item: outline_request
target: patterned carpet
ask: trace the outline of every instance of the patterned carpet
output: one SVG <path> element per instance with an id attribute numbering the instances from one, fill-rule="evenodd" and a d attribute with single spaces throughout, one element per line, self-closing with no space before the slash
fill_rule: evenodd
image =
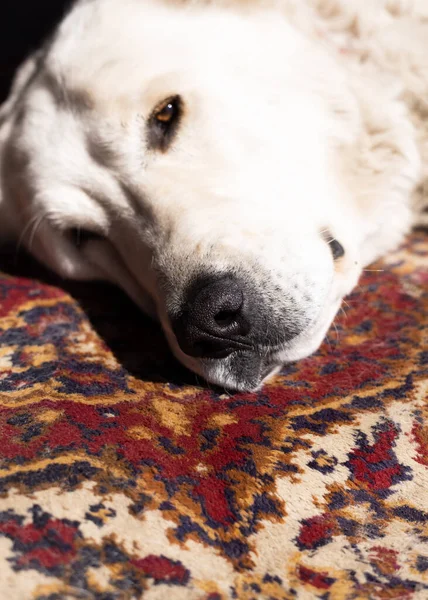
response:
<path id="1" fill-rule="evenodd" d="M 123 599 L 172 600 L 281 600 L 302 599 L 343 600 L 378 599 L 423 600 L 428 598 L 428 238 L 416 232 L 407 245 L 365 274 L 360 286 L 348 300 L 321 350 L 314 357 L 288 367 L 258 394 L 231 394 L 203 387 L 172 360 L 157 326 L 141 316 L 121 293 L 109 287 L 77 284 L 67 287 L 45 277 L 34 279 L 34 265 L 19 264 L 17 276 L 13 256 L 2 256 L 4 275 L 0 276 L 0 556 L 1 600 Z"/>

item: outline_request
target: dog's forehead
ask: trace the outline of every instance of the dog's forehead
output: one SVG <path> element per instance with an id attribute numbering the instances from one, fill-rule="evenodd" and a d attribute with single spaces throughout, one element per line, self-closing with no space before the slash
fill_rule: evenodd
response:
<path id="1" fill-rule="evenodd" d="M 68 87 L 77 90 L 89 90 L 101 97 L 113 94 L 140 95 L 144 85 L 153 80 L 173 77 L 190 80 L 196 78 L 199 85 L 205 80 L 206 84 L 239 74 L 241 88 L 245 86 L 245 71 L 251 79 L 270 70 L 278 76 L 278 67 L 284 71 L 287 52 L 293 45 L 284 34 L 284 25 L 270 13 L 251 10 L 245 15 L 217 7 L 199 6 L 184 7 L 153 0 L 93 0 L 80 3 L 62 23 L 50 46 L 46 61 L 47 70 L 58 80 L 65 81 Z"/>
<path id="2" fill-rule="evenodd" d="M 191 188 L 195 201 L 214 189 L 213 196 L 244 198 L 294 196 L 303 186 L 297 183 L 303 170 L 311 163 L 313 185 L 305 196 L 316 199 L 324 179 L 324 138 L 319 134 L 318 103 L 296 84 L 302 69 L 292 59 L 304 45 L 300 37 L 270 15 L 260 21 L 256 13 L 242 15 L 222 11 L 170 8 L 143 0 L 92 0 L 82 3 L 67 17 L 49 48 L 43 72 L 28 100 L 30 107 L 25 143 L 32 152 L 35 177 L 48 172 L 50 179 L 66 180 L 83 187 L 105 188 L 105 179 L 114 178 L 140 183 L 168 202 L 180 192 L 187 198 Z M 159 101 L 172 93 L 184 94 L 186 112 L 173 151 L 161 156 L 146 151 L 146 119 Z M 263 41 L 256 38 L 256 32 L 264 34 Z"/>

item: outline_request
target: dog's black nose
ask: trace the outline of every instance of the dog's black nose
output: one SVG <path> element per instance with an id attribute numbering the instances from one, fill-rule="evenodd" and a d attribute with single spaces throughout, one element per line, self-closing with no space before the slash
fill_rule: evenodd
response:
<path id="1" fill-rule="evenodd" d="M 224 358 L 237 349 L 248 347 L 249 343 L 246 337 L 249 333 L 250 327 L 248 318 L 249 306 L 248 298 L 244 295 L 243 286 L 236 277 L 228 276 L 207 280 L 194 284 L 189 291 L 184 303 L 184 309 L 179 317 L 173 321 L 173 329 L 181 349 L 189 356 L 209 358 Z"/>

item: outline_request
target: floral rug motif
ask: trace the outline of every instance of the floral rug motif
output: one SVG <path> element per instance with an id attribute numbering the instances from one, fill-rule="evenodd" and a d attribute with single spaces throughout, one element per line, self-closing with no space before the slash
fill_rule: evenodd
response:
<path id="1" fill-rule="evenodd" d="M 157 326 L 144 318 L 119 291 L 103 286 L 61 283 L 12 274 L 6 259 L 0 281 L 0 599 L 4 600 L 127 600 L 143 598 L 149 600 L 363 600 L 426 600 L 428 595 L 428 238 L 422 233 L 414 233 L 406 245 L 367 272 L 343 308 L 319 353 L 299 363 L 289 365 L 258 394 L 229 394 L 206 387 L 176 365 Z"/>

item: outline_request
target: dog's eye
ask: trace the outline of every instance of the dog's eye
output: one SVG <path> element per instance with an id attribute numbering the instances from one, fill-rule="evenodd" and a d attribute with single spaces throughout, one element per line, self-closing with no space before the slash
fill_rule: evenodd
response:
<path id="1" fill-rule="evenodd" d="M 333 259 L 336 260 L 344 256 L 345 252 L 344 248 L 340 242 L 336 239 L 331 234 L 328 230 L 324 230 L 322 235 L 329 246 L 333 256 Z"/>
<path id="2" fill-rule="evenodd" d="M 182 102 L 180 96 L 174 96 L 166 99 L 155 108 L 149 120 L 148 135 L 150 146 L 161 151 L 166 151 L 170 145 L 176 132 L 182 113 Z"/>
<path id="3" fill-rule="evenodd" d="M 345 251 L 343 247 L 340 243 L 339 241 L 334 238 L 330 238 L 332 239 L 328 242 L 333 256 L 333 259 L 336 260 L 344 256 L 345 252 Z"/>
<path id="4" fill-rule="evenodd" d="M 65 232 L 67 236 L 77 248 L 81 248 L 86 242 L 93 240 L 101 240 L 105 238 L 102 235 L 94 231 L 89 230 L 82 228 L 76 227 L 70 229 Z"/>
<path id="5" fill-rule="evenodd" d="M 155 120 L 163 124 L 167 124 L 171 122 L 176 116 L 177 112 L 177 105 L 173 100 L 169 100 L 155 115 Z"/>

